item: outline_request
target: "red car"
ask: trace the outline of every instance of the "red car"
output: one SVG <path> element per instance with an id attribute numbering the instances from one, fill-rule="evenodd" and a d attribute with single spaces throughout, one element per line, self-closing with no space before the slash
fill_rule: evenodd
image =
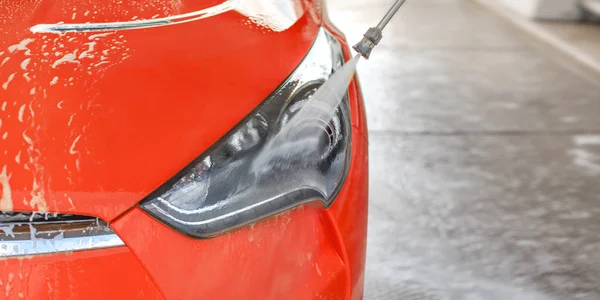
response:
<path id="1" fill-rule="evenodd" d="M 17 0 L 1 2 L 0 34 L 0 299 L 361 299 L 363 290 L 368 198 L 367 136 L 364 109 L 358 82 L 354 79 L 331 121 L 320 124 L 319 133 L 310 142 L 297 135 L 289 148 L 266 147 L 282 126 L 288 122 L 331 73 L 351 57 L 343 36 L 328 20 L 320 0 L 236 0 L 155 0 L 151 1 L 91 0 Z"/>

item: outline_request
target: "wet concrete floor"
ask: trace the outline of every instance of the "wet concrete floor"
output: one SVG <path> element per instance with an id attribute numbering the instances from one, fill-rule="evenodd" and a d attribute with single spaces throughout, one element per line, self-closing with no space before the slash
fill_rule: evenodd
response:
<path id="1" fill-rule="evenodd" d="M 359 63 L 359 73 L 366 101 L 370 135 L 370 210 L 365 299 L 600 299 L 600 80 L 578 74 L 566 59 L 558 58 L 543 50 L 543 46 L 476 2 L 468 0 L 409 0 L 384 32 L 384 39 L 369 61 Z M 365 29 L 376 24 L 393 0 L 329 0 L 329 15 L 353 43 L 358 41 Z"/>

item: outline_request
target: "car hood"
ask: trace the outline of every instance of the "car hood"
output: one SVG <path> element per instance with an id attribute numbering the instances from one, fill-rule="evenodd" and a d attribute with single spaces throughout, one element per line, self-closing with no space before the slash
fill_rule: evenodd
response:
<path id="1" fill-rule="evenodd" d="M 319 1 L 265 0 L 252 3 L 270 3 L 270 7 L 255 5 L 232 9 L 231 2 L 187 0 L 121 1 L 26 0 L 5 2 L 0 8 L 0 77 L 0 211 L 77 213 L 99 217 L 109 221 L 137 203 L 183 168 L 250 112 L 278 86 L 302 59 L 312 44 L 322 20 Z M 281 16 L 271 14 L 280 6 L 288 11 Z"/>

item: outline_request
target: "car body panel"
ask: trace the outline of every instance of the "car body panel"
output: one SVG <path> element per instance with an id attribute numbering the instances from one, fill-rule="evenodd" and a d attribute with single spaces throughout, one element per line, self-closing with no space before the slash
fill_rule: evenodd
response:
<path id="1" fill-rule="evenodd" d="M 38 300 L 53 299 L 165 299 L 150 277 L 136 258 L 126 246 L 107 249 L 48 255 L 21 257 L 4 259 L 0 260 L 0 298 L 9 300 L 24 299 L 34 299 Z"/>
<path id="2" fill-rule="evenodd" d="M 184 236 L 149 216 L 137 206 L 112 222 L 111 225 L 128 246 L 124 247 L 48 255 L 6 258 L 0 261 L 0 289 L 8 299 L 64 299 L 199 299 L 239 299 L 241 294 L 246 299 L 362 299 L 366 247 L 368 180 L 367 139 L 354 127 L 352 149 L 353 161 L 345 184 L 331 207 L 324 209 L 319 206 L 308 204 L 211 239 L 201 240 Z"/>
<path id="3" fill-rule="evenodd" d="M 151 274 L 168 299 L 191 299 L 196 295 L 202 295 L 207 299 L 235 299 L 244 294 L 249 299 L 361 299 L 362 293 L 366 237 L 368 178 L 364 176 L 368 163 L 366 158 L 367 144 L 363 136 L 356 131 L 353 140 L 353 162 L 346 182 L 334 204 L 327 210 L 319 206 L 308 204 L 219 236 L 205 240 L 188 237 L 155 220 L 138 207 L 127 213 L 111 224 L 114 229 Z"/>
<path id="4" fill-rule="evenodd" d="M 0 291 L 5 291 L 10 277 L 9 297 L 37 299 L 198 299 L 239 299 L 241 295 L 249 299 L 362 299 L 367 225 L 368 181 L 367 134 L 364 107 L 357 78 L 349 85 L 349 97 L 352 121 L 352 158 L 347 180 L 332 205 L 326 208 L 308 204 L 213 238 L 200 240 L 185 236 L 149 216 L 136 204 L 192 161 L 261 103 L 291 73 L 308 51 L 321 25 L 343 41 L 343 35 L 322 14 L 323 7 L 320 0 L 301 0 L 304 11 L 294 25 L 282 31 L 275 31 L 249 23 L 247 18 L 235 12 L 227 12 L 205 19 L 178 25 L 116 32 L 53 34 L 30 33 L 29 28 L 40 23 L 53 23 L 68 17 L 74 22 L 85 22 L 85 5 L 98 6 L 99 1 L 78 1 L 74 12 L 67 1 L 25 1 L 0 8 L 0 16 L 13 15 L 15 22 L 0 25 L 0 194 L 11 191 L 10 210 L 5 200 L 0 201 L 0 210 L 41 211 L 90 215 L 106 220 L 128 247 L 28 257 L 16 257 L 0 260 Z M 157 12 L 152 9 L 116 13 L 114 8 L 96 16 L 98 22 L 141 19 L 187 12 L 215 5 L 221 1 L 176 1 L 156 0 L 171 11 Z M 130 1 L 128 9 L 132 10 L 142 1 Z M 350 56 L 349 48 L 344 44 L 347 60 Z M 44 292 L 46 280 L 53 285 Z"/>
<path id="5" fill-rule="evenodd" d="M 37 23 L 56 21 L 65 13 L 58 9 L 46 9 L 42 19 L 39 12 L 48 0 L 28 12 L 24 10 L 14 19 L 24 19 L 19 29 L 0 30 L 0 83 L 0 103 L 2 123 L 0 130 L 0 172 L 4 170 L 12 196 L 10 203 L 4 200 L 5 210 L 65 212 L 96 216 L 108 221 L 132 206 L 175 174 L 229 130 L 270 94 L 295 68 L 310 48 L 321 23 L 318 1 L 301 1 L 306 10 L 293 26 L 279 33 L 248 22 L 247 18 L 233 10 L 198 21 L 162 27 L 107 32 L 33 33 L 28 29 Z M 0 7 L 0 15 L 9 15 L 13 7 Z M 139 11 L 138 18 L 149 17 L 150 12 Z M 77 4 L 77 11 L 86 11 L 86 6 Z"/>

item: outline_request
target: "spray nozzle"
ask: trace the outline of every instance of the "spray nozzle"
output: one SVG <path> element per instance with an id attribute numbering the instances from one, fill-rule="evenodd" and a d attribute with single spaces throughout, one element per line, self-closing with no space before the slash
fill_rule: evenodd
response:
<path id="1" fill-rule="evenodd" d="M 362 40 L 353 47 L 357 52 L 361 54 L 365 59 L 368 59 L 373 48 L 378 44 L 382 37 L 381 30 L 377 29 L 378 28 L 370 27 L 364 35 Z"/>
<path id="2" fill-rule="evenodd" d="M 376 27 L 372 27 L 367 30 L 363 36 L 363 38 L 360 42 L 353 46 L 354 49 L 366 59 L 368 59 L 373 48 L 378 44 L 382 37 L 382 31 L 387 24 L 396 13 L 406 0 L 396 0 L 392 7 L 388 11 Z"/>

